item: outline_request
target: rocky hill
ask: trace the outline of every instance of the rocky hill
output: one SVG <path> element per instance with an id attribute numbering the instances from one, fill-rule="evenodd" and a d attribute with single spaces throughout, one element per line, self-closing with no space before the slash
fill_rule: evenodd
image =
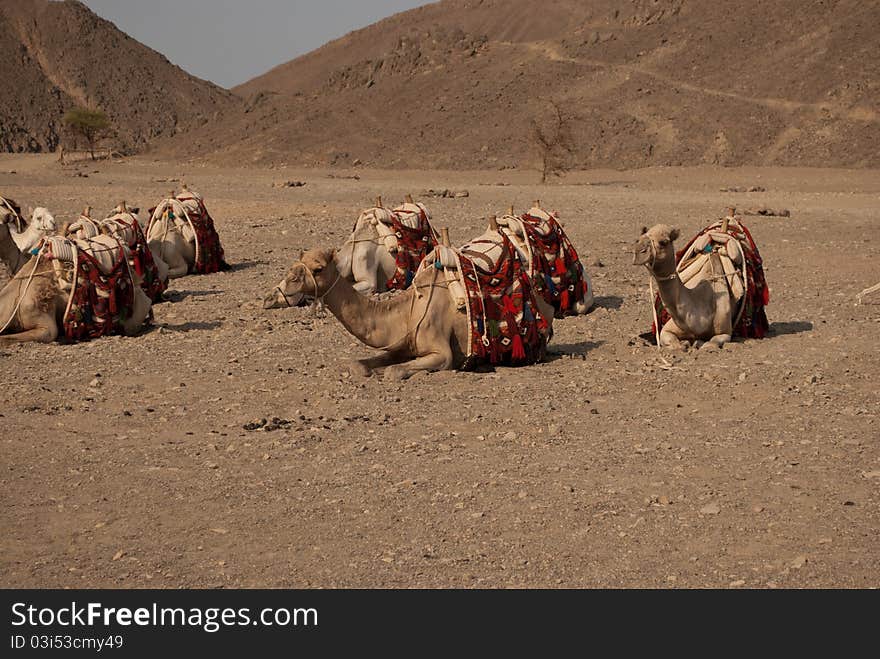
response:
<path id="1" fill-rule="evenodd" d="M 224 111 L 233 111 L 242 104 L 235 95 L 212 84 L 191 76 L 161 55 L 129 37 L 109 22 L 98 17 L 82 4 L 71 0 L 56 2 L 45 0 L 0 0 L 0 78 L 6 82 L 6 91 L 0 95 L 0 150 L 9 152 L 55 150 L 61 133 L 61 119 L 66 111 L 76 105 L 100 108 L 108 114 L 118 132 L 117 144 L 121 149 L 141 150 L 149 142 L 207 123 Z"/>
<path id="2" fill-rule="evenodd" d="M 444 0 L 379 22 L 278 67 L 234 90 L 245 99 L 245 108 L 228 113 L 221 122 L 192 132 L 177 145 L 178 152 L 230 161 L 287 162 L 305 165 L 361 161 L 370 165 L 400 167 L 514 167 L 534 164 L 535 154 L 528 130 L 532 120 L 546 121 L 555 101 L 571 120 L 574 165 L 625 167 L 710 163 L 880 167 L 880 30 L 880 3 L 855 0 L 731 0 L 721 3 L 692 0 Z"/>

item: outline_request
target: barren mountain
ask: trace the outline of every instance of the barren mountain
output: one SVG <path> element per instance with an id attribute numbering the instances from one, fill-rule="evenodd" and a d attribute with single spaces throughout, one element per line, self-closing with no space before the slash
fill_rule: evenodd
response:
<path id="1" fill-rule="evenodd" d="M 880 3 L 855 0 L 732 0 L 720 3 L 691 0 L 445 0 L 380 21 L 279 67 L 233 90 L 246 99 L 246 105 L 162 148 L 170 153 L 239 162 L 286 162 L 304 165 L 360 161 L 375 166 L 444 167 L 532 167 L 536 159 L 529 134 L 531 120 L 546 121 L 551 100 L 560 104 L 571 120 L 574 165 L 626 167 L 707 163 L 880 167 L 880 60 Z"/>
<path id="2" fill-rule="evenodd" d="M 0 0 L 0 76 L 6 83 L 6 92 L 0 96 L 0 150 L 13 152 L 54 150 L 58 146 L 63 114 L 74 105 L 97 107 L 107 112 L 119 134 L 118 143 L 122 148 L 137 149 L 156 137 L 173 135 L 192 126 L 207 122 L 220 111 L 231 109 L 241 104 L 234 95 L 208 82 L 195 78 L 169 62 L 165 57 L 122 33 L 113 24 L 98 17 L 82 4 L 71 0 L 52 2 L 45 0 Z"/>

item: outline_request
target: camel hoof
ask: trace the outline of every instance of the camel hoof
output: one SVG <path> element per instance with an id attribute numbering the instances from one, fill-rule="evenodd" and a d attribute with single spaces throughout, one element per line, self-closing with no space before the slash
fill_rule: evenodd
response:
<path id="1" fill-rule="evenodd" d="M 400 382 L 406 379 L 406 370 L 400 367 L 392 365 L 386 368 L 383 375 L 384 382 Z"/>
<path id="2" fill-rule="evenodd" d="M 349 364 L 348 368 L 352 376 L 369 377 L 373 374 L 372 370 L 364 364 L 358 361 L 354 361 Z"/>
<path id="3" fill-rule="evenodd" d="M 700 348 L 701 351 L 706 351 L 711 352 L 720 350 L 722 347 L 717 344 L 710 341 L 704 343 Z"/>

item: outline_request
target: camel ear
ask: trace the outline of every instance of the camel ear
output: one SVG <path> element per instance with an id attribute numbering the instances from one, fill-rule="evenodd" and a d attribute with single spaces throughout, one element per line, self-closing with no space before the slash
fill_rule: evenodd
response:
<path id="1" fill-rule="evenodd" d="M 678 228 L 673 228 L 671 232 L 670 233 L 670 241 L 674 241 L 678 239 L 680 235 Z"/>
<path id="2" fill-rule="evenodd" d="M 648 232 L 648 228 L 645 226 L 643 226 L 641 230 L 641 235 L 643 235 L 647 233 Z"/>

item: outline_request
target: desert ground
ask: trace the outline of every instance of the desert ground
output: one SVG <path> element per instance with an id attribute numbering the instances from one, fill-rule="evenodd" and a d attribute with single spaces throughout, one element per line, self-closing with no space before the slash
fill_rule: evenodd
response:
<path id="1" fill-rule="evenodd" d="M 537 186 L 534 171 L 451 172 L 218 168 L 140 158 L 60 167 L 53 156 L 0 156 L 0 194 L 70 220 L 88 203 L 100 214 L 123 199 L 144 211 L 184 180 L 206 196 L 233 271 L 175 280 L 150 329 L 135 338 L 115 337 L 74 345 L 29 345 L 0 347 L 0 469 L 4 504 L 0 516 L 0 584 L 11 587 L 880 587 L 880 425 L 878 418 L 880 292 L 856 305 L 856 293 L 880 281 L 879 172 L 780 168 L 660 168 L 572 173 L 553 185 Z M 592 314 L 558 321 L 546 363 L 491 372 L 421 374 L 402 384 L 350 376 L 345 363 L 370 354 L 333 317 L 305 308 L 263 311 L 260 301 L 304 247 L 340 245 L 358 214 L 377 195 L 397 204 L 407 192 L 428 203 L 435 227 L 449 226 L 456 244 L 483 232 L 486 215 L 539 200 L 559 213 L 594 282 L 598 301 Z M 720 352 L 663 353 L 639 336 L 651 328 L 647 272 L 631 265 L 630 245 L 643 225 L 669 222 L 689 237 L 729 206 L 790 208 L 791 217 L 745 217 L 763 255 L 770 292 L 771 337 L 729 344 Z M 467 199 L 424 198 L 427 188 L 468 189 Z M 721 188 L 754 186 L 766 192 L 726 193 Z M 271 430 L 245 428 L 265 418 Z M 272 186 L 299 179 L 305 187 Z"/>

